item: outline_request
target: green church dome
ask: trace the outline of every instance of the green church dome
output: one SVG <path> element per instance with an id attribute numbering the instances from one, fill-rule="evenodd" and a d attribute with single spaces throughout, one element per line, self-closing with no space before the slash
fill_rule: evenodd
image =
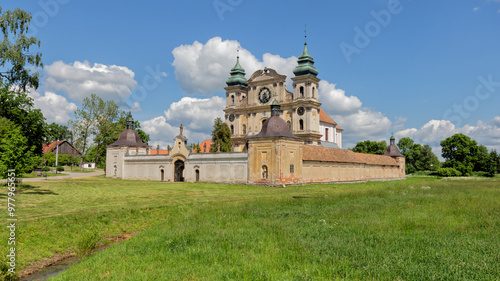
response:
<path id="1" fill-rule="evenodd" d="M 232 75 L 226 80 L 226 84 L 229 86 L 242 86 L 247 87 L 247 80 L 245 77 L 245 70 L 240 66 L 239 61 L 239 57 L 238 55 L 236 65 L 231 69 L 230 74 Z"/>
<path id="2" fill-rule="evenodd" d="M 307 47 L 307 43 L 304 43 L 304 48 L 303 52 L 298 58 L 298 64 L 293 71 L 296 77 L 297 76 L 312 75 L 316 77 L 317 76 L 319 72 L 318 71 L 314 66 L 314 62 L 313 58 L 308 52 Z"/>

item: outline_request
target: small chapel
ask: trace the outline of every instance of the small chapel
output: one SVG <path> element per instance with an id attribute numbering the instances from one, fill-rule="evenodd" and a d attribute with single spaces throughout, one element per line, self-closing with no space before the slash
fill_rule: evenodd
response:
<path id="1" fill-rule="evenodd" d="M 181 182 L 210 182 L 272 185 L 341 182 L 353 182 L 377 180 L 393 180 L 405 178 L 405 159 L 395 144 L 395 138 L 391 137 L 389 146 L 384 155 L 358 153 L 342 148 L 342 128 L 320 108 L 318 71 L 305 43 L 294 70 L 292 93 L 286 89 L 286 77 L 270 67 L 255 71 L 247 81 L 246 74 L 237 57 L 235 66 L 230 70 L 230 76 L 226 82 L 226 106 L 224 110 L 225 121 L 231 131 L 232 152 L 195 153 L 187 143 L 188 139 L 183 133 L 182 124 L 178 135 L 174 139 L 174 146 L 161 153 L 159 146 L 155 149 L 141 141 L 139 135 L 133 128 L 133 121 L 131 117 L 127 120 L 127 129 L 121 133 L 117 141 L 107 147 L 106 176 L 111 178 Z"/>

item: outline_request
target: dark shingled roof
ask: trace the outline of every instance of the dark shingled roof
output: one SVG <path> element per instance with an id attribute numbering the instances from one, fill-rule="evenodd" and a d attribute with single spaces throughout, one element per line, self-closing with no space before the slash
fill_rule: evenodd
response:
<path id="1" fill-rule="evenodd" d="M 402 155 L 398 148 L 395 144 L 395 140 L 394 136 L 391 136 L 390 140 L 390 144 L 386 150 L 386 151 L 384 154 L 384 155 L 394 157 L 404 157 L 404 155 Z"/>
<path id="2" fill-rule="evenodd" d="M 303 145 L 303 155 L 302 160 L 307 161 L 334 162 L 351 163 L 355 163 L 377 165 L 398 165 L 396 161 L 392 158 L 388 156 L 372 154 L 358 153 L 354 152 L 350 150 L 317 146 L 307 145 Z"/>
<path id="3" fill-rule="evenodd" d="M 143 143 L 141 140 L 139 135 L 135 130 L 131 129 L 126 129 L 119 136 L 117 141 L 109 145 L 109 146 L 113 147 L 114 146 L 122 146 L 141 147 L 147 147 L 148 145 Z"/>
<path id="4" fill-rule="evenodd" d="M 248 139 L 263 138 L 286 137 L 286 138 L 301 139 L 291 133 L 287 124 L 281 117 L 277 116 L 272 116 L 264 122 L 261 131 L 257 135 L 248 137 L 246 138 Z"/>

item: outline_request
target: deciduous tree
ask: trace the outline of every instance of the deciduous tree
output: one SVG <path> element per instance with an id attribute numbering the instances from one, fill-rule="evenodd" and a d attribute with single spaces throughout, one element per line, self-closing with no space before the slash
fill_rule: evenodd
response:
<path id="1" fill-rule="evenodd" d="M 46 139 L 45 141 L 46 143 L 50 143 L 57 140 L 70 140 L 72 137 L 72 133 L 68 128 L 67 126 L 58 124 L 54 122 L 46 126 L 46 136 L 45 134 Z"/>
<path id="2" fill-rule="evenodd" d="M 475 162 L 475 154 L 478 150 L 477 142 L 464 134 L 458 133 L 442 141 L 441 140 L 442 151 L 442 155 L 445 160 L 443 167 L 448 167 L 453 168 L 461 172 L 465 176 L 470 176 L 474 168 Z"/>
<path id="3" fill-rule="evenodd" d="M 358 142 L 354 148 L 353 147 L 352 151 L 360 153 L 379 154 L 381 155 L 384 154 L 387 148 L 387 144 L 386 141 L 375 142 L 375 141 L 366 140 L 362 142 Z"/>
<path id="4" fill-rule="evenodd" d="M 8 10 L 3 12 L 0 6 L 0 27 L 4 36 L 0 44 L 0 76 L 2 84 L 7 87 L 17 86 L 21 92 L 25 92 L 30 88 L 38 88 L 39 82 L 39 73 L 31 69 L 44 66 L 41 60 L 41 53 L 32 51 L 34 47 L 40 47 L 40 40 L 34 37 L 27 36 L 29 29 L 30 21 L 32 17 L 31 14 L 20 9 L 16 9 L 12 11 Z"/>
<path id="5" fill-rule="evenodd" d="M 223 122 L 221 118 L 216 118 L 214 121 L 214 128 L 212 132 L 212 144 L 210 150 L 210 152 L 217 152 L 218 150 L 219 145 L 220 147 L 220 152 L 231 152 L 232 150 L 231 139 L 231 133 L 229 128 L 225 122 Z"/>
<path id="6" fill-rule="evenodd" d="M 9 169 L 14 169 L 17 177 L 21 176 L 24 172 L 29 172 L 33 169 L 32 156 L 32 151 L 28 150 L 27 138 L 23 136 L 21 128 L 11 121 L 4 118 L 0 118 L 0 175 L 3 179 L 6 177 Z"/>

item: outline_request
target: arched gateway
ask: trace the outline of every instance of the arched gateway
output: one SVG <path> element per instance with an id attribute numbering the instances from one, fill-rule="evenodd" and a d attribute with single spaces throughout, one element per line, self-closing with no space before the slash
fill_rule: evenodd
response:
<path id="1" fill-rule="evenodd" d="M 184 170 L 185 166 L 184 161 L 179 159 L 174 162 L 174 181 L 177 182 L 183 182 L 184 180 Z"/>

